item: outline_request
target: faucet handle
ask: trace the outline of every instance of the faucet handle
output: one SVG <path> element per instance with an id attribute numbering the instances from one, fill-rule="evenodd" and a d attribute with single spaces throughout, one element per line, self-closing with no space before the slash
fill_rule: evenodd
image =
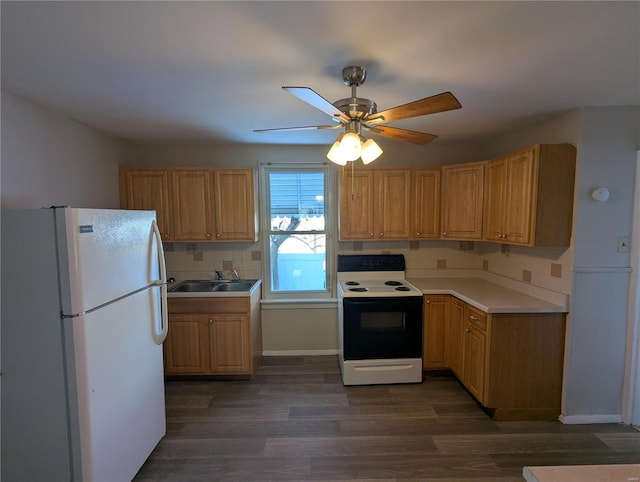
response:
<path id="1" fill-rule="evenodd" d="M 232 268 L 231 272 L 234 276 L 235 280 L 239 280 L 240 278 L 239 274 L 238 274 L 237 270 L 233 269 Z"/>
<path id="2" fill-rule="evenodd" d="M 217 279 L 220 280 L 222 279 L 222 271 L 220 270 L 215 270 L 216 276 Z"/>

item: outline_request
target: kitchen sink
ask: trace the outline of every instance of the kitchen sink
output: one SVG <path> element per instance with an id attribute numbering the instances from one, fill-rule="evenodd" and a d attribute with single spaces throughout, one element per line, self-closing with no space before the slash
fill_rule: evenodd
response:
<path id="1" fill-rule="evenodd" d="M 214 292 L 225 291 L 249 291 L 253 285 L 253 282 L 243 281 L 234 281 L 227 283 L 221 283 L 216 285 L 213 289 Z"/>
<path id="2" fill-rule="evenodd" d="M 241 291 L 249 291 L 258 280 L 218 280 L 214 281 L 204 280 L 186 280 L 178 283 L 169 289 L 169 292 L 181 293 L 210 292 Z"/>
<path id="3" fill-rule="evenodd" d="M 168 290 L 171 292 L 205 292 L 212 291 L 216 283 L 210 281 L 190 280 L 180 282 L 176 285 Z"/>

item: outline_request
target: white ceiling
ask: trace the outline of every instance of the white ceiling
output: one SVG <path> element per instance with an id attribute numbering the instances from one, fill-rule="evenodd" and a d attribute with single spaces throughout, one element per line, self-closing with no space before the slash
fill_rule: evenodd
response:
<path id="1" fill-rule="evenodd" d="M 337 131 L 300 131 L 276 134 L 254 133 L 252 129 L 328 124 L 331 118 L 280 89 L 282 85 L 309 86 L 331 102 L 350 96 L 350 89 L 342 83 L 341 70 L 346 65 L 363 65 L 368 71 L 366 83 L 358 89 L 358 96 L 373 99 L 381 110 L 446 91 L 455 93 L 463 109 L 395 122 L 391 125 L 440 135 L 438 142 L 471 140 L 519 128 L 566 110 L 589 105 L 640 105 L 640 2 L 416 2 L 343 2 L 199 1 L 15 2 L 1 1 L 1 88 L 65 113 L 75 119 L 125 139 L 136 141 L 175 140 L 210 140 L 218 142 L 301 144 L 325 144 L 336 138 Z"/>

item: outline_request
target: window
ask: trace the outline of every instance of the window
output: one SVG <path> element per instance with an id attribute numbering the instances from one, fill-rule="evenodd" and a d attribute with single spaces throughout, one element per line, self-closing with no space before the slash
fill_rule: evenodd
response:
<path id="1" fill-rule="evenodd" d="M 330 293 L 328 261 L 333 250 L 329 246 L 329 229 L 326 214 L 328 210 L 328 178 L 329 172 L 326 166 L 309 167 L 305 166 L 268 166 L 263 169 L 263 191 L 265 195 L 265 203 L 263 211 L 263 224 L 264 268 L 263 284 L 266 296 L 274 298 L 291 297 L 328 297 Z"/>

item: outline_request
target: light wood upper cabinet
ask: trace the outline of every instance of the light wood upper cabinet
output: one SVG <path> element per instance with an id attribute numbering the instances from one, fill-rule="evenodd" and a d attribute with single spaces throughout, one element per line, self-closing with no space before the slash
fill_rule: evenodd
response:
<path id="1" fill-rule="evenodd" d="M 174 238 L 170 194 L 170 175 L 166 170 L 132 169 L 120 170 L 119 176 L 120 190 L 120 205 L 121 209 L 144 210 L 155 210 L 159 230 L 164 241 L 170 241 Z"/>
<path id="2" fill-rule="evenodd" d="M 214 227 L 212 197 L 213 184 L 210 170 L 184 169 L 172 169 L 174 228 L 174 240 L 179 241 L 210 241 L 214 239 Z"/>
<path id="3" fill-rule="evenodd" d="M 491 241 L 529 246 L 552 247 L 569 246 L 571 237 L 576 147 L 566 144 L 557 145 L 537 145 L 488 162 L 485 184 L 484 231 L 484 239 Z"/>
<path id="4" fill-rule="evenodd" d="M 442 237 L 446 239 L 460 239 L 469 240 L 482 239 L 483 198 L 484 188 L 484 162 L 446 166 L 442 168 Z"/>
<path id="5" fill-rule="evenodd" d="M 254 192 L 254 182 L 255 174 L 252 169 L 217 169 L 213 171 L 214 179 L 215 232 L 216 239 L 222 241 L 256 241 L 258 233 L 257 218 L 257 210 Z"/>
<path id="6" fill-rule="evenodd" d="M 340 179 L 340 214 L 339 218 L 340 230 L 340 240 L 351 240 L 374 239 L 374 222 L 375 212 L 374 198 L 375 192 L 373 170 L 353 170 L 343 169 Z"/>
<path id="7" fill-rule="evenodd" d="M 378 239 L 406 239 L 410 237 L 411 187 L 411 171 L 407 169 L 377 169 L 374 176 L 377 192 L 377 211 L 374 215 L 376 232 Z"/>
<path id="8" fill-rule="evenodd" d="M 342 174 L 340 184 L 340 240 L 349 240 L 409 239 L 410 235 L 411 173 L 410 169 L 361 169 L 352 171 L 345 169 Z"/>
<path id="9" fill-rule="evenodd" d="M 255 191 L 255 171 L 251 169 L 145 168 L 122 168 L 120 172 L 120 190 L 121 208 L 126 209 L 155 209 L 157 213 L 158 223 L 164 241 L 193 242 L 236 241 L 256 241 L 258 236 L 257 209 Z"/>
<path id="10" fill-rule="evenodd" d="M 412 171 L 412 192 L 414 197 L 410 209 L 412 213 L 412 224 L 411 237 L 417 239 L 440 238 L 441 234 L 440 223 L 440 193 L 441 171 L 438 167 L 437 169 L 416 169 Z"/>

